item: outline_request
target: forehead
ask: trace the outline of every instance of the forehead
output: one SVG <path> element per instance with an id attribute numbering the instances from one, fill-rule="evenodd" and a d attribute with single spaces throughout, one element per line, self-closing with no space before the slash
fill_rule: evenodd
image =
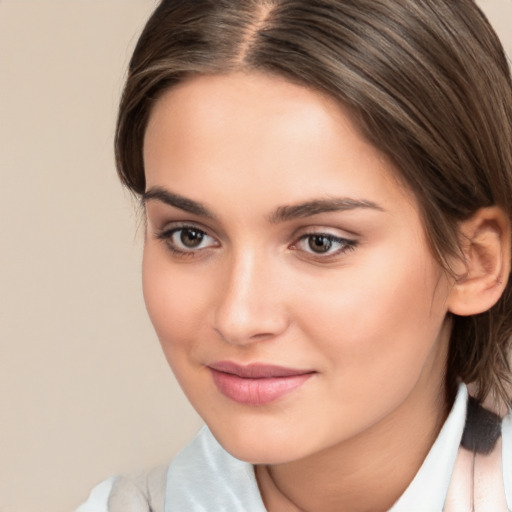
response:
<path id="1" fill-rule="evenodd" d="M 188 195 L 210 190 L 222 195 L 228 191 L 246 196 L 250 204 L 262 190 L 267 196 L 270 185 L 274 196 L 281 192 L 287 203 L 303 200 L 304 196 L 347 195 L 364 197 L 388 194 L 387 200 L 411 198 L 411 194 L 398 182 L 396 171 L 390 160 L 363 136 L 347 111 L 331 97 L 274 76 L 255 73 L 238 73 L 229 75 L 195 77 L 166 92 L 155 104 L 148 123 L 144 146 L 147 187 L 171 185 L 174 191 Z"/>
<path id="2" fill-rule="evenodd" d="M 194 77 L 169 90 L 158 100 L 151 113 L 146 133 L 146 142 L 156 130 L 163 135 L 163 130 L 167 130 L 169 137 L 166 142 L 182 146 L 187 135 L 193 135 L 193 138 L 204 143 L 209 140 L 214 144 L 230 130 L 232 136 L 235 132 L 239 137 L 224 141 L 220 146 L 236 149 L 235 142 L 240 144 L 243 138 L 250 138 L 254 144 L 272 141 L 284 142 L 285 137 L 290 145 L 306 136 L 312 143 L 326 140 L 326 130 L 329 126 L 342 123 L 350 130 L 356 128 L 342 115 L 332 115 L 341 108 L 330 97 L 291 83 L 279 77 L 253 73 L 234 73 L 226 75 L 202 75 Z M 171 115 L 176 123 L 171 123 Z M 262 133 L 267 134 L 264 141 Z M 173 128 L 180 128 L 172 133 Z M 181 134 L 179 142 L 177 138 Z"/>

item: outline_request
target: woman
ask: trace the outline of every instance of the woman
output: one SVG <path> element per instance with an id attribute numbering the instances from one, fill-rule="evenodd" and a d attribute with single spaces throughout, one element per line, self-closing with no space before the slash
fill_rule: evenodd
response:
<path id="1" fill-rule="evenodd" d="M 116 147 L 117 165 L 122 182 L 141 199 L 146 219 L 143 278 L 146 306 L 172 370 L 207 426 L 167 469 L 138 482 L 116 477 L 100 485 L 79 510 L 252 511 L 399 511 L 482 510 L 505 511 L 512 508 L 512 444 L 510 343 L 512 175 L 512 84 L 504 52 L 482 13 L 471 0 L 204 0 L 192 1 L 163 0 L 146 25 L 133 55 L 119 114 Z M 471 384 L 476 398 L 468 399 L 466 384 Z M 496 407 L 495 413 L 483 408 L 486 399 Z"/>

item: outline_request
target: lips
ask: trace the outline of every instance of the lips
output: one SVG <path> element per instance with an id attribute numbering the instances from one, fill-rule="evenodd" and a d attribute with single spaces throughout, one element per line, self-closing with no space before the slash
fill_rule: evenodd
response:
<path id="1" fill-rule="evenodd" d="M 316 372 L 309 370 L 303 370 L 263 364 L 240 365 L 229 361 L 214 362 L 208 366 L 215 384 L 219 391 L 228 398 L 238 403 L 248 405 L 264 405 L 275 401 L 301 387 Z"/>

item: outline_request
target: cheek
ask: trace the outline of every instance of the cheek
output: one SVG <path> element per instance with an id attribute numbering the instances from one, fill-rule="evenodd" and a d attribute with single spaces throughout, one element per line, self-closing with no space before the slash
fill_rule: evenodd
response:
<path id="1" fill-rule="evenodd" d="M 341 370 L 340 374 L 350 375 L 354 378 L 365 378 L 369 375 L 386 378 L 398 368 L 418 373 L 436 340 L 445 316 L 437 269 L 425 255 L 425 250 L 411 250 L 406 255 L 393 250 L 379 252 L 377 257 L 360 258 L 357 267 L 342 269 L 334 279 L 326 280 L 321 288 L 312 287 L 313 293 L 307 295 L 302 305 L 302 311 L 298 316 L 303 328 L 311 339 L 316 339 L 322 350 L 329 354 L 332 369 Z"/>
<path id="2" fill-rule="evenodd" d="M 149 316 L 168 360 L 172 364 L 175 355 L 182 349 L 190 349 L 201 326 L 197 319 L 204 317 L 204 305 L 207 294 L 206 284 L 199 286 L 200 280 L 186 272 L 182 272 L 170 265 L 164 251 L 150 242 L 147 242 L 144 251 L 142 271 L 144 299 Z"/>

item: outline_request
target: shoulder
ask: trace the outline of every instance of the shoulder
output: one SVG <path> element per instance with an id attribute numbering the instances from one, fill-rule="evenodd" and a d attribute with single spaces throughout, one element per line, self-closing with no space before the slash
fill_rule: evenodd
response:
<path id="1" fill-rule="evenodd" d="M 95 487 L 86 502 L 74 512 L 181 512 L 192 510 L 196 512 L 216 510 L 238 510 L 246 512 L 264 512 L 265 508 L 261 499 L 252 465 L 234 458 L 222 448 L 208 429 L 204 427 L 193 440 L 177 455 L 169 466 L 160 468 L 136 477 L 114 477 Z"/>
<path id="2" fill-rule="evenodd" d="M 108 512 L 108 500 L 112 490 L 112 488 L 116 479 L 113 477 L 99 484 L 92 489 L 87 500 L 74 511 L 76 512 Z"/>
<path id="3" fill-rule="evenodd" d="M 468 403 L 466 426 L 462 440 L 461 445 L 472 453 L 477 454 L 472 470 L 475 475 L 475 482 L 479 481 L 476 477 L 480 474 L 485 482 L 485 474 L 490 475 L 485 486 L 494 487 L 493 482 L 502 481 L 508 508 L 512 510 L 512 410 L 509 410 L 507 415 L 503 418 L 477 404 L 470 399 Z M 501 473 L 502 478 L 498 477 Z"/>
<path id="4" fill-rule="evenodd" d="M 168 466 L 161 466 L 150 471 L 129 476 L 119 476 L 110 478 L 93 488 L 87 500 L 74 512 L 164 512 L 165 491 L 167 478 Z"/>

